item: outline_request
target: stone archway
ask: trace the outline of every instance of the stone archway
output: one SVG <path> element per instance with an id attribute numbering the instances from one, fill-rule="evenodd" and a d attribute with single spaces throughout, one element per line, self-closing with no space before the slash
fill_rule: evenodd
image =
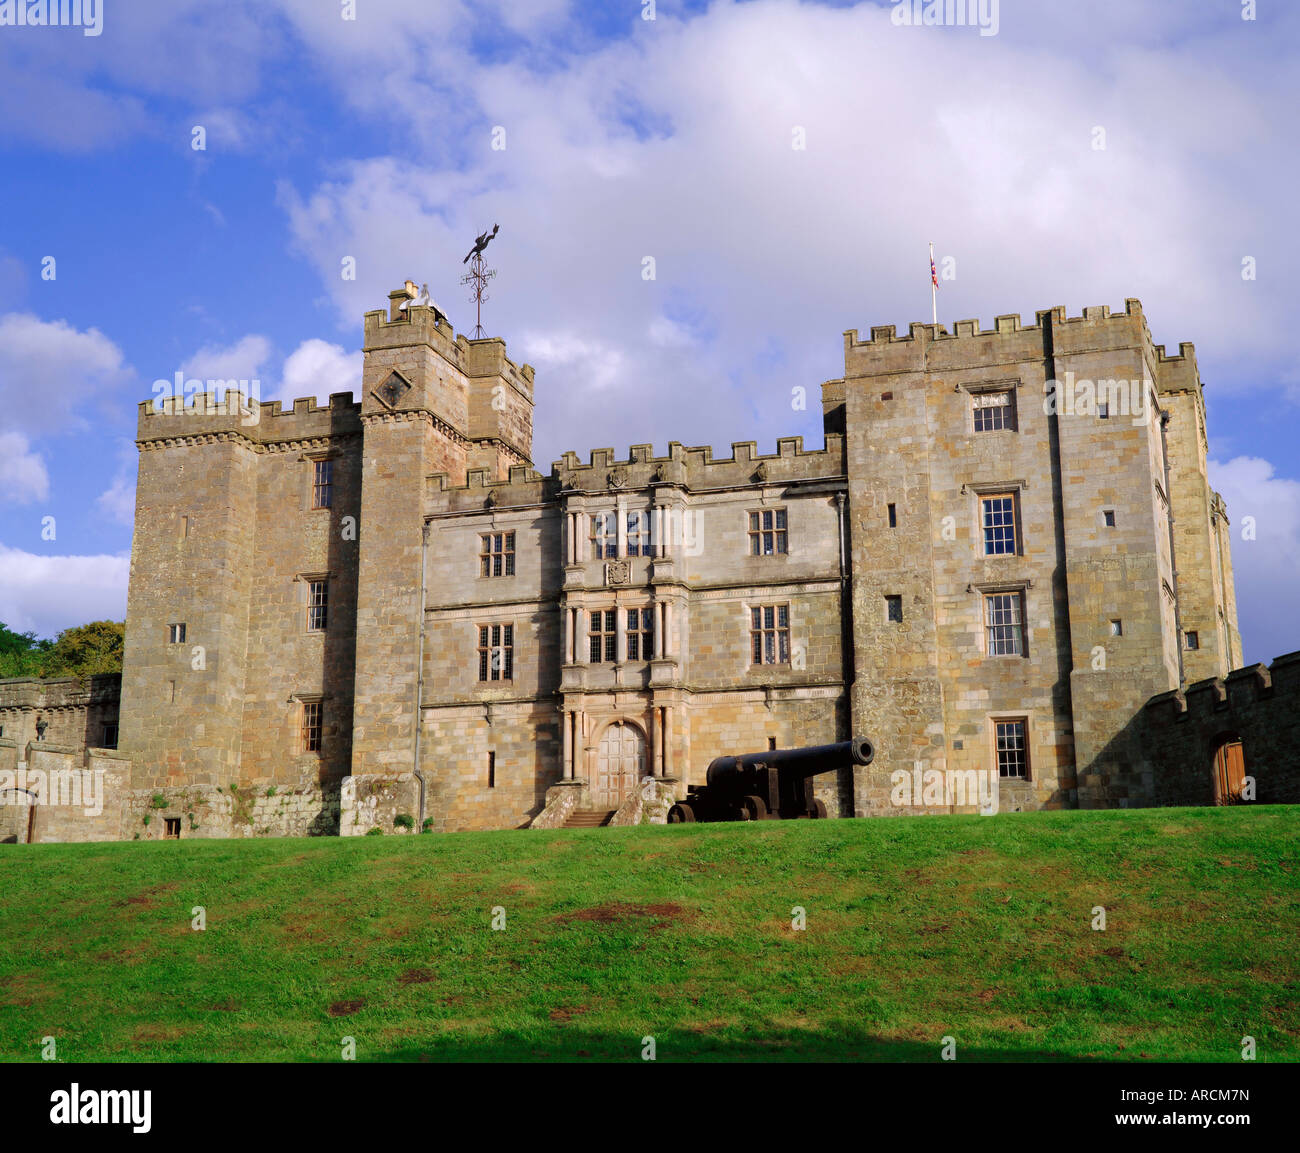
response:
<path id="1" fill-rule="evenodd" d="M 1213 788 L 1215 805 L 1228 805 L 1241 803 L 1245 777 L 1244 752 L 1242 741 L 1236 734 L 1224 734 L 1216 739 L 1213 761 Z"/>
<path id="2" fill-rule="evenodd" d="M 596 752 L 596 766 L 591 788 L 592 805 L 594 809 L 616 809 L 632 794 L 645 772 L 646 764 L 646 740 L 643 731 L 636 725 L 629 722 L 615 721 L 608 725 L 601 736 Z"/>

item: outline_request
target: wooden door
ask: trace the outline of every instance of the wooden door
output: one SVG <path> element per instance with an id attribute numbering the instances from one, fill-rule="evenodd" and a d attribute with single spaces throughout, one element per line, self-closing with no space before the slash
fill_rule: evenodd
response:
<path id="1" fill-rule="evenodd" d="M 595 809 L 617 809 L 636 786 L 645 769 L 645 739 L 640 729 L 631 724 L 613 723 L 605 730 L 598 749 L 595 779 L 592 791 L 592 804 Z"/>
<path id="2" fill-rule="evenodd" d="M 1240 803 L 1244 786 L 1244 755 L 1241 741 L 1229 741 L 1220 746 L 1215 755 L 1214 769 L 1215 805 L 1224 805 Z"/>

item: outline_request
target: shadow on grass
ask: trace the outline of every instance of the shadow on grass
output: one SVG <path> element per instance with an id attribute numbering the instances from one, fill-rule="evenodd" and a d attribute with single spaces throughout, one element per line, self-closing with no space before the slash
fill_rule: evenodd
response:
<path id="1" fill-rule="evenodd" d="M 785 1032 L 730 1034 L 671 1031 L 654 1035 L 656 1062 L 821 1062 L 952 1063 L 941 1060 L 940 1040 L 919 1041 L 882 1038 L 862 1032 L 797 1030 Z M 550 1035 L 499 1033 L 477 1039 L 460 1038 L 409 1043 L 378 1053 L 357 1052 L 358 1061 L 431 1063 L 480 1062 L 554 1063 L 559 1062 L 642 1062 L 646 1037 L 585 1031 L 565 1026 Z M 957 1062 L 1004 1063 L 1109 1063 L 1117 1058 L 1096 1054 L 1081 1056 L 1039 1050 L 968 1046 L 957 1043 Z"/>

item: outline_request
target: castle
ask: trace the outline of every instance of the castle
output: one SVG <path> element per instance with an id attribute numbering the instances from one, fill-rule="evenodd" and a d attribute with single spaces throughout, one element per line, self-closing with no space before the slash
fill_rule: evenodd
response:
<path id="1" fill-rule="evenodd" d="M 417 305 L 410 282 L 365 319 L 361 393 L 282 405 L 211 396 L 139 407 L 140 463 L 116 751 L 74 714 L 61 741 L 32 740 L 32 685 L 0 684 L 0 771 L 38 764 L 101 768 L 110 785 L 101 815 L 34 810 L 21 840 L 548 827 L 611 812 L 615 824 L 658 819 L 718 754 L 826 743 L 864 732 L 877 744 L 874 763 L 817 777 L 815 791 L 831 817 L 976 810 L 927 793 L 900 801 L 899 783 L 926 774 L 982 774 L 996 782 L 1001 811 L 1230 801 L 1243 791 L 1256 800 L 1300 800 L 1300 653 L 1242 670 L 1226 509 L 1207 481 L 1205 409 L 1193 346 L 1155 346 L 1140 307 L 1042 310 L 1032 326 L 1002 315 L 989 330 L 972 321 L 844 333 L 844 377 L 823 383 L 824 447 L 782 437 L 770 455 L 738 442 L 727 457 L 684 445 L 564 455 L 545 476 L 531 465 L 534 370 L 509 360 L 502 339 L 466 339 L 433 306 Z"/>

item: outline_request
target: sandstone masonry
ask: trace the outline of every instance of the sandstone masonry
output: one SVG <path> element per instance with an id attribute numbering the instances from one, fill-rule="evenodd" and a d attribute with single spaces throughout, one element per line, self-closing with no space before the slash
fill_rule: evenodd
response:
<path id="1" fill-rule="evenodd" d="M 139 410 L 140 465 L 121 701 L 116 818 L 85 824 L 86 838 L 485 830 L 562 824 L 576 809 L 614 812 L 614 823 L 659 820 L 716 755 L 871 736 L 879 751 L 871 767 L 821 776 L 815 790 L 832 816 L 954 811 L 929 799 L 899 805 L 896 782 L 916 769 L 994 775 L 1002 810 L 1212 802 L 1214 757 L 1234 742 L 1272 800 L 1300 800 L 1295 751 L 1263 733 L 1300 694 L 1288 657 L 1268 671 L 1234 671 L 1240 659 L 1226 508 L 1207 480 L 1203 390 L 1191 344 L 1172 355 L 1152 342 L 1140 305 L 998 318 L 987 331 L 973 321 L 844 334 L 845 376 L 823 384 L 824 446 L 783 437 L 769 455 L 742 441 L 726 456 L 679 444 L 565 454 L 545 476 L 531 465 L 534 370 L 510 361 L 501 339 L 469 340 L 403 289 L 365 319 L 361 400 L 259 404 L 232 395 Z M 74 689 L 0 682 L 0 770 L 33 757 L 32 709 Z M 93 692 L 49 737 L 74 767 L 94 743 Z M 1229 701 L 1231 724 L 1202 720 L 1208 699 Z M 75 821 L 46 823 L 49 838 L 75 839 Z"/>

